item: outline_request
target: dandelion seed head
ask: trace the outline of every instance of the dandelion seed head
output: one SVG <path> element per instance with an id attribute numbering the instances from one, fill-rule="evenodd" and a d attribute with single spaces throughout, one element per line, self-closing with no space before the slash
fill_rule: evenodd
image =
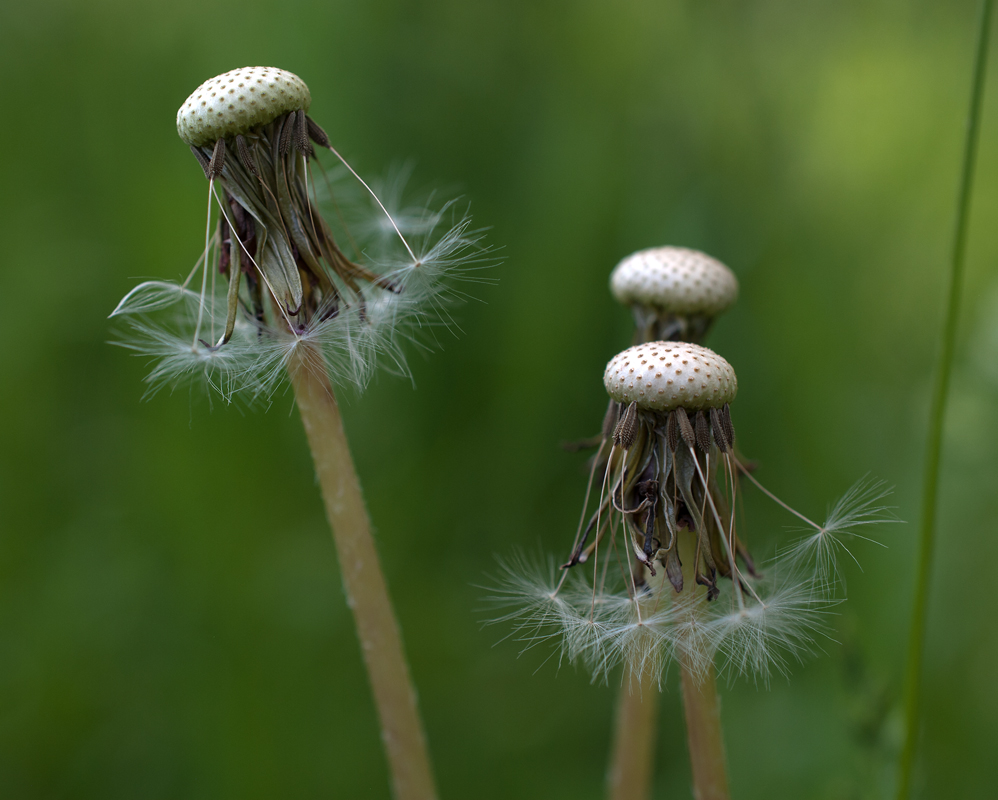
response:
<path id="1" fill-rule="evenodd" d="M 503 618 L 528 631 L 531 644 L 548 641 L 555 645 L 560 659 L 585 664 L 596 680 L 605 680 L 620 665 L 633 674 L 662 676 L 674 662 L 696 681 L 705 680 L 716 669 L 730 678 L 743 677 L 767 684 L 820 647 L 829 635 L 828 616 L 839 599 L 828 567 L 842 538 L 890 516 L 882 501 L 890 492 L 881 482 L 862 481 L 831 507 L 824 527 L 812 522 L 763 487 L 736 449 L 728 401 L 734 398 L 735 376 L 729 365 L 706 348 L 687 343 L 651 342 L 630 348 L 610 361 L 604 381 L 613 400 L 593 463 L 585 505 L 571 553 L 556 584 L 553 573 L 543 585 L 548 601 L 539 606 L 535 581 L 517 582 L 516 568 L 537 574 L 523 563 L 510 568 L 504 598 L 519 610 Z M 780 553 L 760 575 L 738 528 L 735 513 L 740 494 L 753 485 L 807 525 L 811 534 Z M 709 378 L 717 392 L 706 402 L 673 393 L 658 401 L 638 392 L 663 386 L 669 367 Z"/>
<path id="2" fill-rule="evenodd" d="M 230 71 L 205 81 L 188 98 L 177 112 L 177 126 L 180 137 L 189 145 L 202 146 L 238 134 L 267 123 L 280 116 L 300 109 L 308 112 L 311 101 L 308 87 L 298 76 L 285 70 L 271 67 L 246 67 Z"/>
<path id="3" fill-rule="evenodd" d="M 726 360 L 707 348 L 691 343 L 657 341 L 636 345 L 618 354 L 607 364 L 603 378 L 606 391 L 616 401 L 625 405 L 636 403 L 642 410 L 669 411 L 680 407 L 690 410 L 709 408 L 720 408 L 734 400 L 737 390 L 737 380 L 734 370 Z"/>
<path id="4" fill-rule="evenodd" d="M 737 299 L 738 283 L 734 273 L 719 261 L 699 251 L 678 247 L 657 247 L 636 252 L 622 260 L 611 273 L 610 284 L 611 292 L 618 301 L 627 305 L 641 304 L 678 314 L 704 314 L 715 316 L 730 307 Z"/>
<path id="5" fill-rule="evenodd" d="M 738 282 L 733 272 L 719 261 L 699 251 L 676 247 L 656 247 L 636 252 L 624 259 L 614 268 L 610 278 L 610 290 L 618 301 L 632 308 L 637 329 L 643 340 L 676 340 L 696 342 L 701 340 L 714 318 L 731 306 L 737 298 Z"/>
<path id="6" fill-rule="evenodd" d="M 411 341 L 424 350 L 436 347 L 436 330 L 457 328 L 450 309 L 467 296 L 458 285 L 479 280 L 479 272 L 496 264 L 467 213 L 451 202 L 437 209 L 403 205 L 403 180 L 393 182 L 389 203 L 405 209 L 399 220 L 332 146 L 326 133 L 308 115 L 311 94 L 302 79 L 277 68 L 249 67 L 225 73 L 202 84 L 178 110 L 178 133 L 191 147 L 209 182 L 209 206 L 205 250 L 184 282 L 146 281 L 127 293 L 111 316 L 127 325 L 118 342 L 154 362 L 148 380 L 151 391 L 195 381 L 228 400 L 266 401 L 284 384 L 287 367 L 309 353 L 308 369 L 324 369 L 336 383 L 365 388 L 378 366 L 408 376 L 405 351 Z M 342 165 L 332 177 L 350 176 L 361 192 L 334 192 L 328 179 L 321 203 L 314 173 L 316 147 L 330 150 Z M 346 226 L 342 200 L 365 206 L 368 222 L 358 228 L 378 231 L 365 250 Z"/>

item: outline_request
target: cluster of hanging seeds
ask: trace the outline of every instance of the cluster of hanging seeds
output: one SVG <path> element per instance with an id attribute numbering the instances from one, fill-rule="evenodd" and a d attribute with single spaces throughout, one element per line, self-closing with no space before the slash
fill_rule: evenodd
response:
<path id="1" fill-rule="evenodd" d="M 240 284 L 244 277 L 249 288 L 246 298 L 254 316 L 262 323 L 271 305 L 278 320 L 283 319 L 293 333 L 304 331 L 312 320 L 334 317 L 343 303 L 362 302 L 361 281 L 392 290 L 391 283 L 348 259 L 338 247 L 329 226 L 312 203 L 308 183 L 309 159 L 314 156 L 313 144 L 330 149 L 329 137 L 307 114 L 311 99 L 306 84 L 294 74 L 277 68 L 249 67 L 229 71 L 202 84 L 181 107 L 177 116 L 177 130 L 198 160 L 213 190 L 217 184 L 222 215 L 219 224 L 220 257 L 218 268 L 228 280 L 226 322 L 216 346 L 224 345 L 232 335 L 240 302 Z"/>
<path id="2" fill-rule="evenodd" d="M 734 434 L 729 405 L 738 390 L 734 371 L 724 359 L 700 345 L 674 342 L 653 342 L 631 347 L 609 361 L 603 382 L 620 416 L 613 430 L 606 478 L 610 485 L 609 497 L 596 510 L 591 528 L 612 509 L 622 516 L 635 558 L 654 577 L 656 563 L 661 564 L 676 592 L 683 591 L 683 575 L 679 552 L 680 535 L 690 534 L 697 538 L 695 572 L 696 582 L 707 587 L 710 600 L 718 596 L 717 575 L 730 578 L 736 574 L 735 556 L 741 556 L 750 573 L 754 573 L 752 562 L 735 531 L 727 494 L 736 477 L 733 448 Z M 572 560 L 584 560 L 597 543 L 588 544 L 584 539 L 576 547 Z M 716 477 L 723 472 L 723 483 Z"/>
<path id="3" fill-rule="evenodd" d="M 327 371 L 335 382 L 365 386 L 378 363 L 395 372 L 406 373 L 405 342 L 451 322 L 448 306 L 462 298 L 450 281 L 481 280 L 472 274 L 493 264 L 481 242 L 484 232 L 471 228 L 471 218 L 448 202 L 437 210 L 410 205 L 398 222 L 375 193 L 336 150 L 323 130 L 308 114 L 312 99 L 305 83 L 291 72 L 271 67 L 247 67 L 226 72 L 204 83 L 189 96 L 177 113 L 177 131 L 199 163 L 208 182 L 208 209 L 203 254 L 184 282 L 146 280 L 127 293 L 112 314 L 132 329 L 119 343 L 155 362 L 147 379 L 151 392 L 190 381 L 220 394 L 227 400 L 269 398 L 304 353 L 311 368 Z M 329 150 L 363 189 L 361 201 L 343 205 L 353 186 L 334 186 L 315 155 L 317 148 Z M 336 203 L 337 233 L 318 209 L 314 167 L 323 172 L 325 200 Z M 200 271 L 199 288 L 191 284 Z"/>
<path id="4" fill-rule="evenodd" d="M 684 590 L 680 549 L 681 536 L 695 537 L 695 581 L 706 587 L 709 600 L 719 596 L 718 575 L 739 583 L 739 560 L 749 575 L 756 575 L 753 561 L 736 531 L 732 511 L 739 469 L 734 449 L 734 432 L 729 405 L 738 390 L 734 370 L 726 360 L 699 344 L 679 340 L 706 332 L 715 315 L 727 308 L 737 296 L 738 282 L 729 268 L 700 252 L 665 246 L 638 252 L 621 261 L 611 274 L 611 289 L 616 298 L 633 307 L 638 344 L 615 356 L 606 367 L 603 380 L 610 399 L 595 464 L 596 474 L 603 476 L 601 498 L 574 545 L 565 569 L 590 560 L 608 533 L 614 531 L 613 516 L 621 517 L 636 567 L 630 571 L 634 591 L 662 567 L 676 593 Z M 654 336 L 674 339 L 670 341 L 649 339 Z"/>

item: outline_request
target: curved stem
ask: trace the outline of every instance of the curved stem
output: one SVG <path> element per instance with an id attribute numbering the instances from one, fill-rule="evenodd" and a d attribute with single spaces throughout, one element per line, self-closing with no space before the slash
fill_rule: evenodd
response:
<path id="1" fill-rule="evenodd" d="M 608 800 L 649 800 L 653 774 L 653 756 L 656 734 L 657 713 L 659 704 L 659 689 L 655 678 L 647 668 L 639 674 L 631 673 L 622 683 L 617 703 L 614 738 L 608 782 Z"/>
<path id="2" fill-rule="evenodd" d="M 956 214 L 947 305 L 930 415 L 922 498 L 917 575 L 907 657 L 904 697 L 906 719 L 904 744 L 899 763 L 897 799 L 905 800 L 910 797 L 912 777 L 921 716 L 920 688 L 922 675 L 925 630 L 935 533 L 936 514 L 943 429 L 954 351 L 955 337 L 959 313 L 972 182 L 977 149 L 990 24 L 993 0 L 982 0 L 972 86 Z"/>
<path id="3" fill-rule="evenodd" d="M 433 800 L 437 797 L 424 733 L 398 627 L 371 532 L 370 522 L 347 442 L 340 415 L 321 352 L 302 343 L 288 368 L 300 413 L 311 450 L 342 573 L 347 602 L 352 611 L 379 718 L 396 800 Z"/>

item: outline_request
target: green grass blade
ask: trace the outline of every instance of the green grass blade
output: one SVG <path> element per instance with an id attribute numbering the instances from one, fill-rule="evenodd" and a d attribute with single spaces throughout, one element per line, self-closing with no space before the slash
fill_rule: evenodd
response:
<path id="1" fill-rule="evenodd" d="M 920 688 L 922 678 L 925 628 L 935 535 L 940 461 L 944 421 L 953 360 L 955 336 L 959 314 L 972 183 L 979 133 L 984 80 L 993 0 L 982 1 L 961 176 L 957 202 L 948 297 L 930 416 L 923 488 L 917 574 L 906 667 L 904 698 L 906 719 L 904 744 L 899 762 L 897 800 L 909 800 L 921 715 Z"/>

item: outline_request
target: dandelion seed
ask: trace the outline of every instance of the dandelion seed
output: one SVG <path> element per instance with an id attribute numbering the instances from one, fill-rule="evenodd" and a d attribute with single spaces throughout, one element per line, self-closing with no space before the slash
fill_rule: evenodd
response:
<path id="1" fill-rule="evenodd" d="M 797 531 L 807 531 L 808 535 L 800 537 L 783 551 L 781 557 L 797 569 L 813 569 L 816 581 L 831 592 L 838 586 L 844 587 L 845 581 L 840 561 L 840 556 L 846 556 L 858 565 L 858 561 L 849 548 L 845 541 L 857 539 L 884 546 L 881 542 L 857 532 L 871 525 L 902 522 L 893 515 L 893 508 L 882 502 L 892 494 L 892 489 L 884 482 L 864 477 L 851 487 L 832 507 L 822 525 L 805 520 L 809 527 L 797 527 Z"/>
<path id="2" fill-rule="evenodd" d="M 495 264 L 469 218 L 451 202 L 438 211 L 409 210 L 401 225 L 333 146 L 325 132 L 308 116 L 311 100 L 306 83 L 288 71 L 266 67 L 236 69 L 203 83 L 177 112 L 177 130 L 200 164 L 208 181 L 208 216 L 204 250 L 191 276 L 182 284 L 148 280 L 128 293 L 111 315 L 127 321 L 132 331 L 119 342 L 156 362 L 147 380 L 152 391 L 194 380 L 232 400 L 237 394 L 249 400 L 269 398 L 282 383 L 298 352 L 321 353 L 325 363 L 313 366 L 328 371 L 337 382 L 366 386 L 378 362 L 403 375 L 407 372 L 403 343 L 411 338 L 432 347 L 432 330 L 452 324 L 448 306 L 462 298 L 453 281 L 475 279 L 476 271 Z M 343 248 L 320 210 L 312 167 L 316 148 L 330 150 L 370 198 L 382 229 L 392 231 L 393 245 L 382 244 L 373 255 L 361 251 L 347 232 L 350 247 Z M 200 269 L 200 292 L 187 286 Z M 217 230 L 211 234 L 213 207 Z"/>
<path id="3" fill-rule="evenodd" d="M 707 623 L 717 650 L 715 660 L 721 671 L 733 676 L 751 676 L 768 686 L 773 671 L 786 677 L 789 673 L 790 660 L 800 662 L 820 646 L 819 639 L 830 639 L 831 633 L 827 621 L 830 610 L 835 604 L 825 593 L 823 584 L 802 577 L 801 573 L 790 570 L 784 580 L 769 579 L 757 586 L 758 597 L 748 598 L 742 607 L 730 603 L 725 613 L 719 613 Z"/>

